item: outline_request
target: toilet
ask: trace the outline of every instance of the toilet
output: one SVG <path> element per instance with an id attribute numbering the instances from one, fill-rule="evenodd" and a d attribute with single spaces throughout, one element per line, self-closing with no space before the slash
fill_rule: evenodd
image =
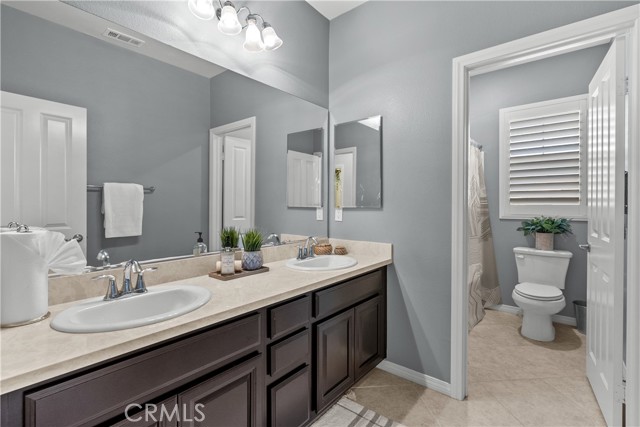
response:
<path id="1" fill-rule="evenodd" d="M 521 334 L 527 338 L 539 341 L 553 341 L 555 337 L 555 330 L 552 323 L 552 315 L 556 314 L 564 308 L 566 303 L 562 290 L 565 286 L 565 281 L 569 263 L 573 254 L 568 251 L 547 251 L 524 247 L 515 247 L 514 252 L 518 273 L 518 282 L 512 294 L 513 301 L 522 309 L 523 315 Z"/>

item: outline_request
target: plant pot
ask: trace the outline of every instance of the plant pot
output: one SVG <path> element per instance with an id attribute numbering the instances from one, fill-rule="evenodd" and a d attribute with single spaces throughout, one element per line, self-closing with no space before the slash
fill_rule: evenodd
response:
<path id="1" fill-rule="evenodd" d="M 244 251 L 242 257 L 242 268 L 249 271 L 253 270 L 257 270 L 263 266 L 263 255 L 261 251 L 256 251 L 250 252 Z"/>
<path id="2" fill-rule="evenodd" d="M 544 233 L 536 232 L 535 235 L 535 245 L 536 249 L 542 250 L 553 251 L 554 249 L 554 233 Z"/>

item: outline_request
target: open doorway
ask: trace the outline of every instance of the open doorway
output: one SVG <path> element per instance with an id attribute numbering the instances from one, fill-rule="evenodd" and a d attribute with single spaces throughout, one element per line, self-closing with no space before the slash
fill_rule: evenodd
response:
<path id="1" fill-rule="evenodd" d="M 223 227 L 233 226 L 241 230 L 246 230 L 255 226 L 255 156 L 256 134 L 256 117 L 252 117 L 210 129 L 210 186 L 209 190 L 210 200 L 210 232 L 209 239 L 211 250 L 220 250 L 219 233 Z"/>
<path id="2" fill-rule="evenodd" d="M 467 265 L 467 164 L 469 133 L 469 77 L 477 75 L 602 44 L 607 44 L 617 38 L 625 41 L 629 49 L 622 52 L 626 59 L 631 88 L 638 77 L 638 6 L 629 8 L 505 44 L 454 59 L 453 158 L 453 175 L 452 282 L 452 361 L 451 384 L 452 396 L 461 399 L 466 395 L 467 377 Z M 638 360 L 638 326 L 630 322 L 627 332 L 627 356 L 628 366 L 634 365 L 634 372 L 627 371 L 627 401 L 638 401 L 638 384 L 640 377 L 637 372 Z M 640 237 L 636 227 L 640 227 L 639 205 L 629 197 L 629 258 L 636 259 L 640 256 L 637 245 Z M 640 168 L 638 157 L 638 123 L 634 122 L 629 125 L 629 163 L 630 175 Z M 627 308 L 628 313 L 638 316 L 638 289 L 629 289 Z M 618 378 L 608 392 L 612 394 L 621 387 L 622 357 L 609 361 L 619 367 L 614 370 Z M 638 97 L 637 90 L 630 95 L 628 104 L 630 117 L 638 117 Z M 638 424 L 638 409 L 627 408 L 627 423 Z M 629 181 L 629 194 L 636 194 L 640 188 L 640 180 Z M 627 272 L 630 282 L 632 277 L 637 280 L 640 272 L 637 268 L 629 268 Z M 622 411 L 614 410 L 611 425 L 622 419 Z M 622 311 L 624 302 L 617 300 L 615 310 Z M 624 200 L 616 193 L 615 204 L 624 204 Z M 623 353 L 620 339 L 619 354 Z M 621 287 L 623 282 L 619 281 L 616 286 Z"/>

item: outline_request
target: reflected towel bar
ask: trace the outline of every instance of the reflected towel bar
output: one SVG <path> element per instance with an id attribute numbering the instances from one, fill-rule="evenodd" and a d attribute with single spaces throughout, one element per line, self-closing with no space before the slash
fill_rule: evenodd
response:
<path id="1" fill-rule="evenodd" d="M 103 186 L 101 185 L 87 185 L 87 191 L 90 192 L 99 192 L 103 190 Z M 152 187 L 143 187 L 144 191 L 144 193 L 153 193 L 155 190 L 155 186 L 150 186 Z"/>

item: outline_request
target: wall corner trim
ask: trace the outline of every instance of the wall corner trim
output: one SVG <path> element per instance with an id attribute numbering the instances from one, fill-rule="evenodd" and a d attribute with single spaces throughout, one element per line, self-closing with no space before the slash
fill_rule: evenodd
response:
<path id="1" fill-rule="evenodd" d="M 418 372 L 386 360 L 384 360 L 376 367 L 384 371 L 420 385 L 451 397 L 451 385 L 444 381 Z"/>

